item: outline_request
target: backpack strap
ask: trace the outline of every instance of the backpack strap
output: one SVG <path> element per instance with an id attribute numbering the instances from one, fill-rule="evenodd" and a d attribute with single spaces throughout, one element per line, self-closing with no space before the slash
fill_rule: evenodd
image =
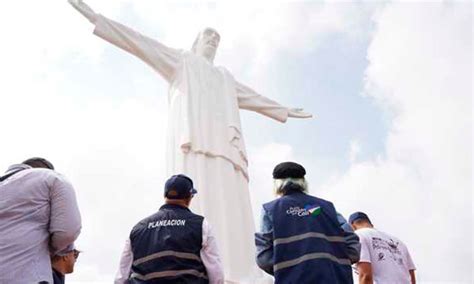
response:
<path id="1" fill-rule="evenodd" d="M 0 182 L 1 182 L 12 176 L 17 173 L 25 169 L 19 169 L 21 170 L 14 171 L 5 175 L 1 177 L 0 178 Z"/>

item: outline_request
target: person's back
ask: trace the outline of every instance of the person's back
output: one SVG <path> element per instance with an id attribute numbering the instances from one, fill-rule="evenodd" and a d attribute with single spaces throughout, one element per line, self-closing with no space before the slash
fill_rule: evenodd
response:
<path id="1" fill-rule="evenodd" d="M 80 231 L 80 217 L 76 202 L 75 195 L 71 185 L 59 174 L 49 169 L 43 168 L 33 168 L 25 164 L 11 166 L 7 174 L 17 172 L 0 182 L 0 253 L 1 257 L 0 266 L 0 283 L 37 283 L 43 281 L 52 282 L 51 271 L 50 254 L 65 248 L 76 239 Z"/>
<path id="2" fill-rule="evenodd" d="M 224 284 L 224 275 L 215 239 L 207 222 L 202 216 L 192 213 L 189 207 L 192 198 L 197 192 L 191 179 L 184 175 L 175 175 L 168 179 L 165 185 L 165 204 L 154 214 L 142 220 L 133 228 L 127 241 L 120 262 L 120 267 L 115 279 L 115 284 L 136 283 L 181 283 L 200 284 L 198 283 Z"/>
<path id="3" fill-rule="evenodd" d="M 160 273 L 164 275 L 168 273 L 171 274 L 161 278 L 159 283 L 208 283 L 206 269 L 203 264 L 200 257 L 200 251 L 202 248 L 202 226 L 204 218 L 191 212 L 188 208 L 178 205 L 164 204 L 158 212 L 138 223 L 133 229 L 130 235 L 130 239 L 134 260 L 132 267 L 133 283 L 142 283 L 134 279 L 145 280 L 146 276 L 155 273 Z M 192 272 L 180 274 L 179 272 Z"/>
<path id="4" fill-rule="evenodd" d="M 274 267 L 275 273 L 275 283 L 352 283 L 351 261 L 345 249 L 344 234 L 337 221 L 337 214 L 332 203 L 306 194 L 295 190 L 272 202 L 263 206 L 270 211 L 273 218 L 275 245 L 274 254 L 276 259 Z"/>
<path id="5" fill-rule="evenodd" d="M 362 212 L 356 212 L 350 216 L 349 221 L 359 237 L 361 245 L 361 250 L 360 259 L 357 265 L 360 283 L 415 283 L 415 267 L 408 250 L 404 243 L 394 236 L 378 230 L 374 228 L 368 216 Z"/>
<path id="6" fill-rule="evenodd" d="M 366 241 L 368 252 L 364 250 L 364 244 L 361 253 L 361 257 L 360 261 L 363 262 L 369 254 L 372 267 L 373 277 L 374 283 L 410 283 L 411 280 L 409 270 L 414 269 L 414 265 L 409 253 L 405 244 L 395 237 L 374 228 L 362 228 L 355 231 L 358 236 L 359 236 L 361 243 Z"/>
<path id="7" fill-rule="evenodd" d="M 291 162 L 285 162 L 276 166 L 273 173 L 275 194 L 280 197 L 263 205 L 261 231 L 255 234 L 255 241 L 257 248 L 257 255 L 256 260 L 259 267 L 266 272 L 274 276 L 276 284 L 290 284 L 319 283 L 346 284 L 353 283 L 351 264 L 357 261 L 359 256 L 359 246 L 358 238 L 340 215 L 336 212 L 334 205 L 330 202 L 307 194 L 307 183 L 304 177 L 306 171 L 301 165 Z"/>

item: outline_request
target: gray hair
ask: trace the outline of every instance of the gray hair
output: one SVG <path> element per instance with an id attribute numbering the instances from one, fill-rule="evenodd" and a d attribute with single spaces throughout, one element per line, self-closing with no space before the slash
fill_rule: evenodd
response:
<path id="1" fill-rule="evenodd" d="M 302 192 L 307 193 L 308 191 L 308 185 L 307 181 L 303 178 L 286 178 L 284 179 L 274 179 L 274 193 L 277 195 L 284 195 L 290 190 L 298 190 Z"/>

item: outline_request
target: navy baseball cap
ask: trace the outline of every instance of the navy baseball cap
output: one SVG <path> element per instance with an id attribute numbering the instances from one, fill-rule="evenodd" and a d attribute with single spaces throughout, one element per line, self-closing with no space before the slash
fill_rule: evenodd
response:
<path id="1" fill-rule="evenodd" d="M 351 224 L 356 221 L 359 220 L 367 220 L 370 224 L 371 222 L 369 218 L 368 215 L 362 212 L 355 212 L 349 216 L 349 224 Z"/>
<path id="2" fill-rule="evenodd" d="M 191 179 L 185 175 L 181 174 L 177 174 L 179 175 L 174 175 L 169 178 L 165 183 L 164 196 L 169 199 L 185 199 L 190 197 L 197 193 L 197 190 L 193 187 L 193 183 Z"/>

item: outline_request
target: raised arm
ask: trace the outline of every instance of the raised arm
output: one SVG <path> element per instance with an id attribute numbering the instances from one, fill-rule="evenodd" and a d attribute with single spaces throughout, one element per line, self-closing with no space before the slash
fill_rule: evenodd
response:
<path id="1" fill-rule="evenodd" d="M 79 12 L 85 17 L 92 23 L 95 23 L 96 17 L 96 13 L 86 4 L 81 0 L 68 0 L 69 3 Z"/>
<path id="2" fill-rule="evenodd" d="M 281 122 L 286 122 L 288 117 L 299 118 L 309 118 L 313 116 L 308 113 L 303 112 L 301 108 L 291 108 L 285 107 L 276 102 L 261 95 L 260 95 L 250 88 L 241 83 L 236 82 L 237 95 L 239 108 L 257 112 L 261 114 L 269 117 Z"/>
<path id="3" fill-rule="evenodd" d="M 68 0 L 70 4 L 91 22 L 95 25 L 94 34 L 116 46 L 138 57 L 150 66 L 170 83 L 174 77 L 175 71 L 179 64 L 181 52 L 176 49 L 170 48 L 123 25 L 94 12 L 90 7 L 81 0 Z"/>

